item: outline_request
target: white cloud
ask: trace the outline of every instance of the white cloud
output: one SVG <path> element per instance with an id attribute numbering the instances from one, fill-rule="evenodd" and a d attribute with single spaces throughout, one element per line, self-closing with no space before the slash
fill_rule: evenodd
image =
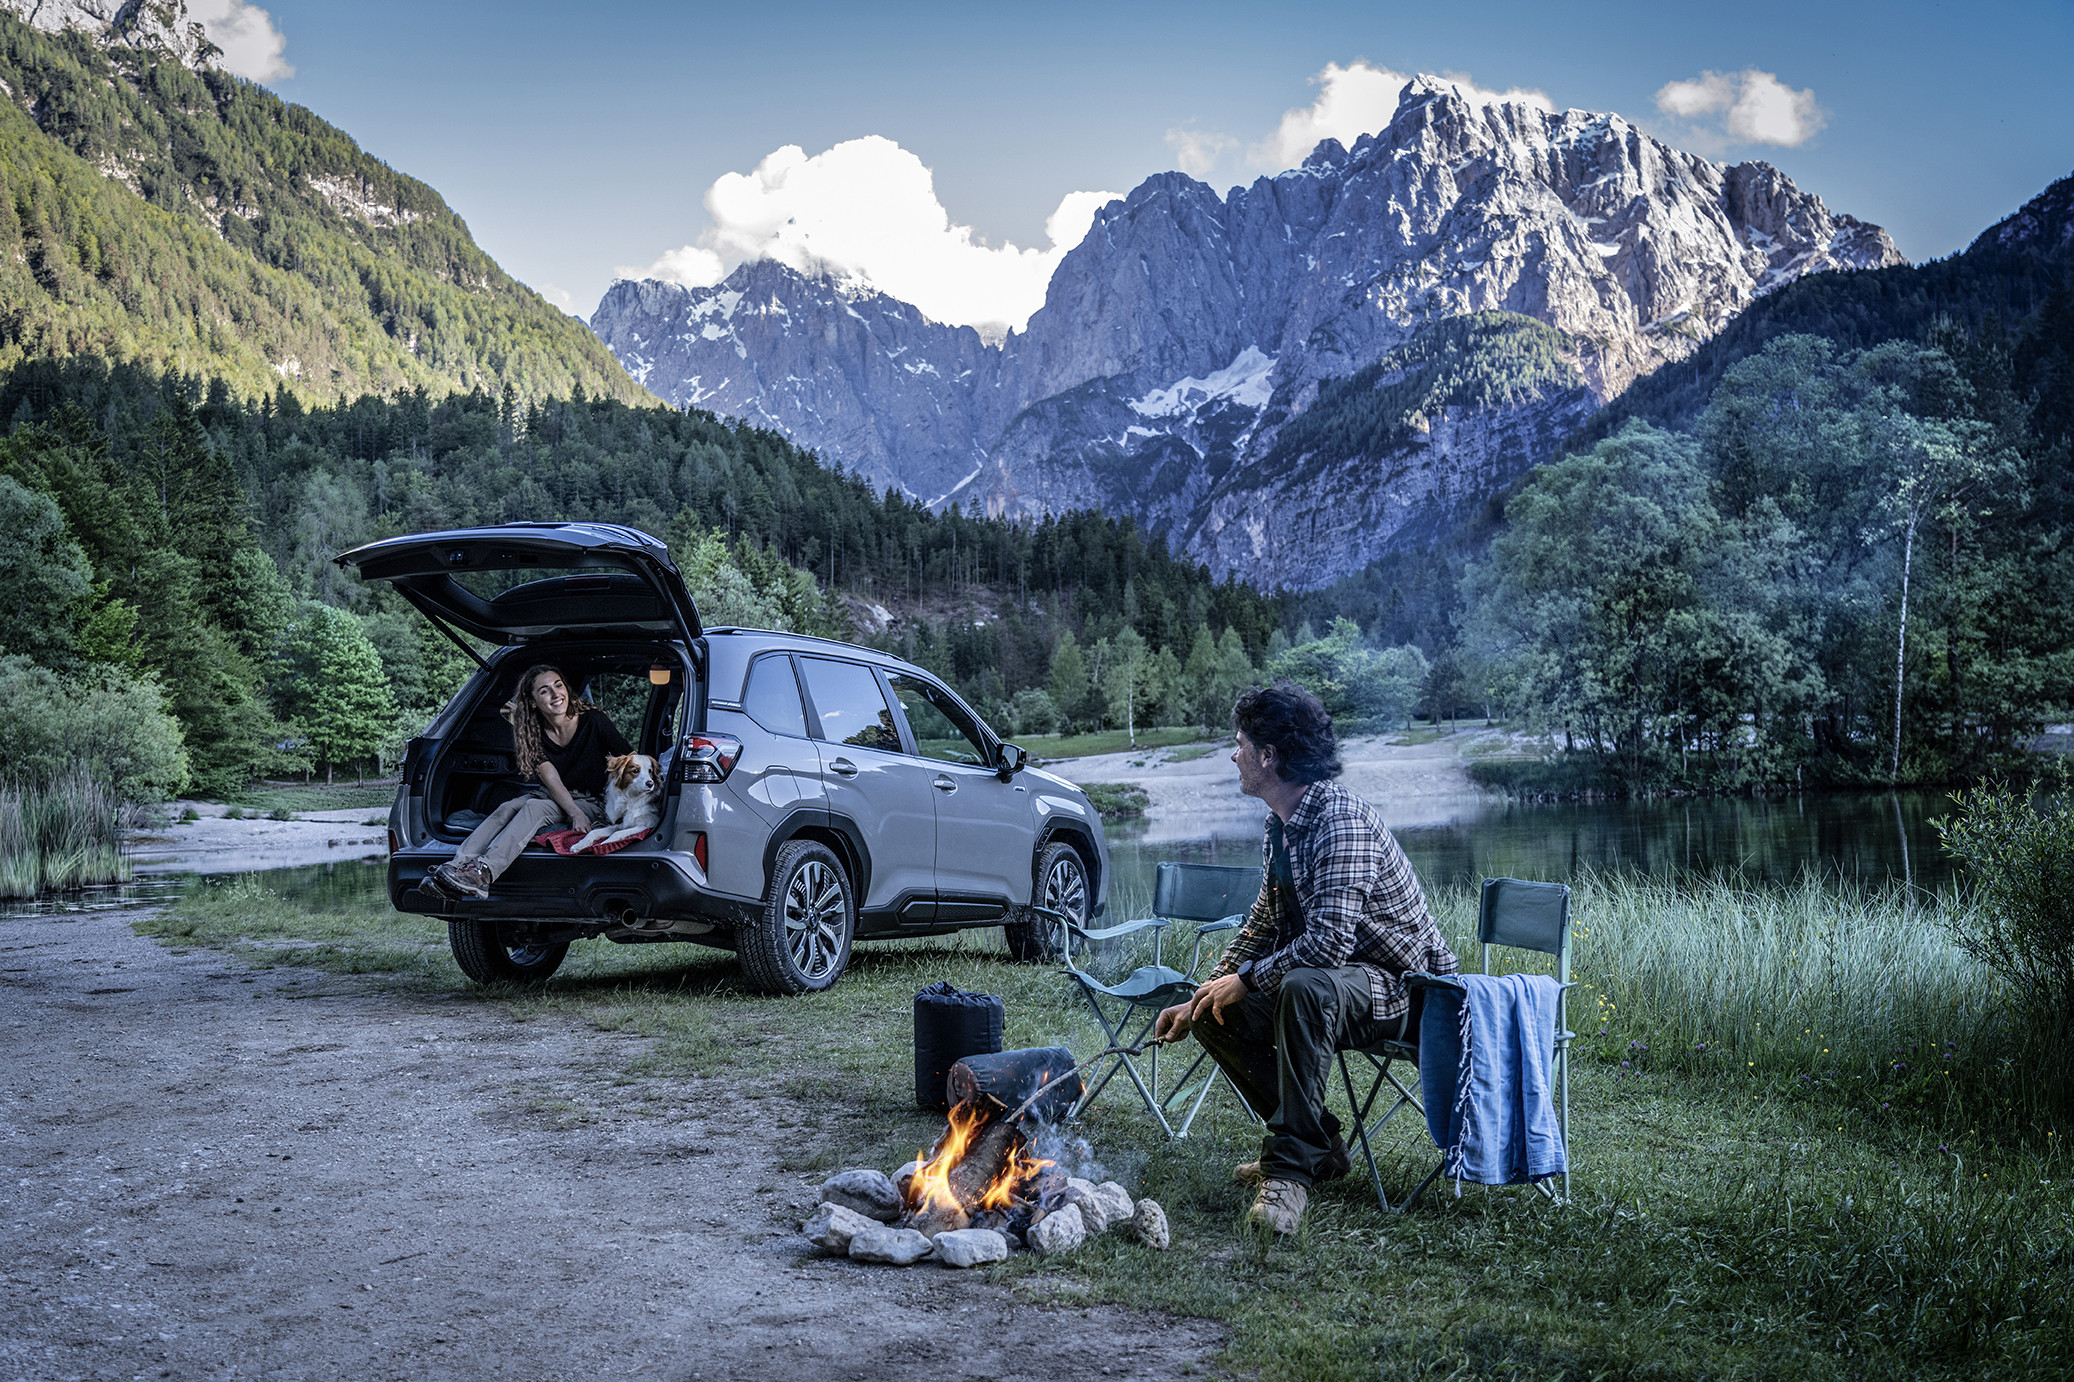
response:
<path id="1" fill-rule="evenodd" d="M 235 75 L 261 82 L 293 76 L 295 68 L 283 59 L 286 41 L 266 10 L 242 0 L 187 0 L 187 18 L 202 23 L 210 41 L 224 51 L 220 66 Z"/>
<path id="2" fill-rule="evenodd" d="M 1100 207 L 1121 194 L 1077 191 L 1066 196 L 1046 223 L 1049 249 L 987 246 L 971 227 L 954 224 L 934 191 L 932 171 L 914 154 L 877 135 L 841 143 L 811 158 L 796 144 L 776 150 L 748 174 L 728 173 L 714 182 L 704 200 L 714 226 L 698 242 L 665 254 L 646 270 L 619 270 L 624 277 L 659 277 L 690 285 L 711 285 L 740 262 L 769 257 L 805 273 L 826 273 L 903 299 L 940 323 L 974 326 L 991 337 L 1022 327 L 1039 306 L 1056 263 L 1085 235 Z"/>
<path id="3" fill-rule="evenodd" d="M 553 284 L 542 282 L 536 291 L 550 303 L 566 313 L 581 319 L 583 315 L 576 305 L 574 297 L 570 291 Z"/>
<path id="4" fill-rule="evenodd" d="M 1251 163 L 1264 171 L 1279 171 L 1300 165 L 1323 139 L 1332 138 L 1350 147 L 1360 135 L 1377 133 L 1388 125 L 1411 76 L 1358 60 L 1346 66 L 1331 62 L 1311 80 L 1321 90 L 1311 106 L 1287 110 L 1273 136 L 1251 148 Z M 1554 109 L 1551 100 L 1539 90 L 1516 88 L 1499 91 L 1478 87 L 1466 74 L 1450 73 L 1435 79 L 1453 87 L 1461 96 L 1477 104 L 1519 103 L 1545 111 Z"/>
<path id="5" fill-rule="evenodd" d="M 1776 75 L 1752 68 L 1739 73 L 1703 72 L 1699 78 L 1669 82 L 1656 93 L 1657 108 L 1668 116 L 1693 123 L 1699 133 L 1729 142 L 1767 144 L 1790 147 L 1804 143 L 1822 128 L 1827 119 L 1810 88 L 1796 91 L 1780 82 Z"/>
<path id="6" fill-rule="evenodd" d="M 1175 152 L 1177 167 L 1182 171 L 1196 177 L 1204 177 L 1213 171 L 1226 154 L 1238 147 L 1239 141 L 1223 134 L 1199 130 L 1189 124 L 1167 130 L 1165 141 Z"/>

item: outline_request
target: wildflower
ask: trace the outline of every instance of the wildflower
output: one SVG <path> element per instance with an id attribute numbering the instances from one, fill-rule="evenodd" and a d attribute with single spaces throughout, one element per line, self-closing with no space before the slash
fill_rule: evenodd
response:
<path id="1" fill-rule="evenodd" d="M 1625 1069 L 1630 1067 L 1630 1062 L 1624 1060 L 1619 1063 L 1621 1068 Z"/>
<path id="2" fill-rule="evenodd" d="M 1882 1102 L 1881 1107 L 1883 1110 L 1891 1108 L 1890 1102 Z"/>

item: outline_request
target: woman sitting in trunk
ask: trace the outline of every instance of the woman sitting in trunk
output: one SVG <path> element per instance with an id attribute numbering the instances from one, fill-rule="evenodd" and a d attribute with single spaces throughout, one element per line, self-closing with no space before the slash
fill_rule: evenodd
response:
<path id="1" fill-rule="evenodd" d="M 496 808 L 462 843 L 454 859 L 428 872 L 424 884 L 432 891 L 448 898 L 486 900 L 492 884 L 538 833 L 560 828 L 588 831 L 602 818 L 607 756 L 632 752 L 624 738 L 597 707 L 572 695 L 559 668 L 542 664 L 529 671 L 503 712 L 512 727 L 518 769 L 523 776 L 537 778 L 538 786 Z"/>

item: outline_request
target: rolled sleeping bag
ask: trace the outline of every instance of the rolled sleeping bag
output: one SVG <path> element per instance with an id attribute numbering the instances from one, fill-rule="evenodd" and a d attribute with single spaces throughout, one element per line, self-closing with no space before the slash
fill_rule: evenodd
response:
<path id="1" fill-rule="evenodd" d="M 919 1108 L 946 1113 L 951 1101 L 946 1096 L 946 1081 L 950 1069 L 964 1057 L 1000 1052 L 1003 1040 L 1004 1007 L 1000 996 L 960 991 L 943 981 L 917 992 L 914 1001 L 915 1098 Z"/>
<path id="2" fill-rule="evenodd" d="M 1082 1094 L 1084 1084 L 1075 1070 L 1077 1062 L 1068 1047 L 1031 1048 L 969 1056 L 954 1064 L 948 1076 L 948 1093 L 953 1104 L 985 1096 L 999 1105 L 1002 1112 L 1014 1111 L 1042 1090 L 1048 1091 L 1031 1105 L 1023 1120 L 1047 1123 L 1058 1121 Z"/>

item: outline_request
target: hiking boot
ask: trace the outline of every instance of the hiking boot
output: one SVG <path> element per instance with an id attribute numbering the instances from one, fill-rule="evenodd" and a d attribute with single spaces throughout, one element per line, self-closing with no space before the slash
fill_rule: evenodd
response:
<path id="1" fill-rule="evenodd" d="M 1257 1199 L 1248 1214 L 1248 1222 L 1254 1226 L 1268 1228 L 1281 1237 L 1296 1233 L 1307 1204 L 1308 1188 L 1290 1180 L 1268 1179 L 1262 1183 Z"/>
<path id="2" fill-rule="evenodd" d="M 1351 1172 L 1351 1158 L 1342 1136 L 1335 1132 L 1327 1156 L 1319 1168 L 1316 1178 L 1320 1182 L 1343 1178 Z M 1253 1161 L 1235 1166 L 1231 1177 L 1236 1184 L 1257 1186 L 1263 1184 L 1267 1178 L 1260 1161 Z"/>
<path id="3" fill-rule="evenodd" d="M 449 861 L 437 866 L 427 874 L 426 881 L 437 893 L 448 898 L 479 901 L 488 899 L 491 876 L 486 864 L 477 860 L 464 863 Z"/>

